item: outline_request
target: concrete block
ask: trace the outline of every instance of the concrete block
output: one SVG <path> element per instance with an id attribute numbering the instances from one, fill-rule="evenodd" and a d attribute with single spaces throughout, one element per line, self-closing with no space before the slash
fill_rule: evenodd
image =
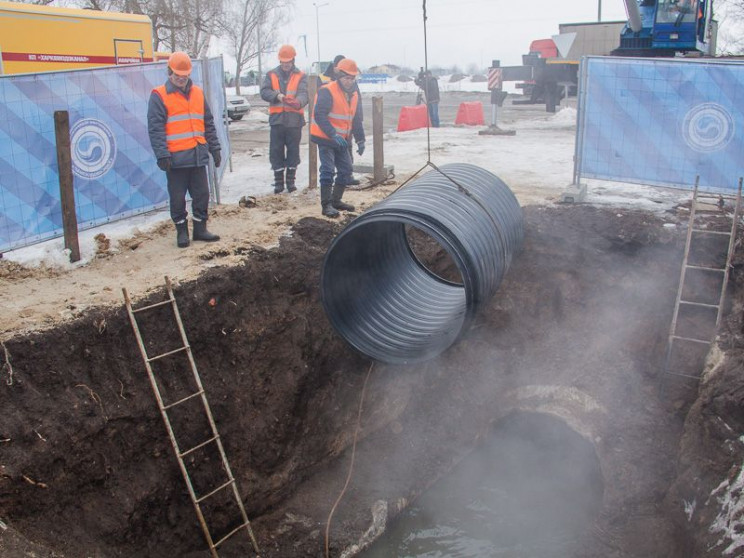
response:
<path id="1" fill-rule="evenodd" d="M 502 129 L 497 126 L 489 126 L 489 127 L 478 132 L 479 135 L 499 135 L 512 136 L 516 135 L 516 130 L 506 130 Z"/>
<path id="2" fill-rule="evenodd" d="M 562 192 L 560 198 L 559 203 L 579 203 L 584 201 L 586 195 L 587 189 L 586 184 L 571 184 L 566 191 Z"/>
<path id="3" fill-rule="evenodd" d="M 374 165 L 353 164 L 353 172 L 363 174 L 374 174 Z M 389 176 L 394 170 L 394 165 L 383 165 L 383 172 L 385 176 Z"/>

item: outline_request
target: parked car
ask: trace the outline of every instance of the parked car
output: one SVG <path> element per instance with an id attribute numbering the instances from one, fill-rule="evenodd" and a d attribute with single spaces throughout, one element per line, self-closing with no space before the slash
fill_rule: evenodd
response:
<path id="1" fill-rule="evenodd" d="M 251 106 L 248 101 L 243 97 L 238 95 L 227 95 L 226 99 L 227 101 L 227 114 L 230 119 L 236 121 L 242 119 L 244 115 L 249 114 Z"/>

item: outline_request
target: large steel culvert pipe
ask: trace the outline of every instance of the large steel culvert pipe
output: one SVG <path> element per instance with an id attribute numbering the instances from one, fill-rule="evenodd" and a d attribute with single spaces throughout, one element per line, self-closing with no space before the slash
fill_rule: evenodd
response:
<path id="1" fill-rule="evenodd" d="M 321 274 L 321 299 L 329 320 L 338 333 L 357 350 L 378 361 L 397 364 L 420 362 L 433 358 L 451 345 L 466 328 L 481 304 L 494 294 L 523 240 L 523 224 L 521 208 L 508 186 L 492 173 L 473 164 L 447 164 L 426 173 L 358 217 L 334 239 L 325 257 Z M 461 284 L 453 283 L 439 277 L 420 262 L 409 245 L 406 226 L 415 227 L 436 240 L 452 258 L 461 276 Z"/>

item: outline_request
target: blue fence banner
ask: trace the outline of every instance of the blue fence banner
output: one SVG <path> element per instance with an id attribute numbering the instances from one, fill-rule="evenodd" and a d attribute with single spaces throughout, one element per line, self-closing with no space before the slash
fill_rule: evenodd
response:
<path id="1" fill-rule="evenodd" d="M 165 176 L 158 168 L 152 152 L 147 131 L 147 104 L 152 89 L 164 83 L 167 77 L 165 62 L 152 64 L 132 65 L 72 71 L 0 76 L 0 252 L 63 235 L 54 122 L 54 111 L 69 111 L 72 166 L 77 218 L 80 230 L 165 206 L 168 199 Z M 201 86 L 204 70 L 209 72 L 207 96 L 223 147 L 223 161 L 230 155 L 227 128 L 223 114 L 225 104 L 222 86 L 222 58 L 195 62 L 191 78 Z"/>
<path id="2" fill-rule="evenodd" d="M 357 80 L 360 83 L 378 83 L 383 84 L 387 83 L 388 75 L 386 74 L 361 74 Z"/>
<path id="3" fill-rule="evenodd" d="M 692 190 L 698 176 L 700 190 L 725 193 L 738 189 L 738 180 L 744 173 L 742 158 L 744 151 L 744 64 L 730 61 L 675 59 L 646 59 L 599 57 L 585 57 L 582 61 L 582 77 L 577 132 L 575 182 L 584 177 Z"/>

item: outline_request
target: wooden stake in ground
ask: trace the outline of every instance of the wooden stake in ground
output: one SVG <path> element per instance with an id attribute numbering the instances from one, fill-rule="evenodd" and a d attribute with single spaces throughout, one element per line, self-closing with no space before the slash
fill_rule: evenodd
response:
<path id="1" fill-rule="evenodd" d="M 55 111 L 54 116 L 57 151 L 58 171 L 60 190 L 60 198 L 62 210 L 64 241 L 65 249 L 70 249 L 70 262 L 76 262 L 81 259 L 79 246 L 76 214 L 75 209 L 74 186 L 72 170 L 71 149 L 69 127 L 69 113 L 65 111 Z"/>

